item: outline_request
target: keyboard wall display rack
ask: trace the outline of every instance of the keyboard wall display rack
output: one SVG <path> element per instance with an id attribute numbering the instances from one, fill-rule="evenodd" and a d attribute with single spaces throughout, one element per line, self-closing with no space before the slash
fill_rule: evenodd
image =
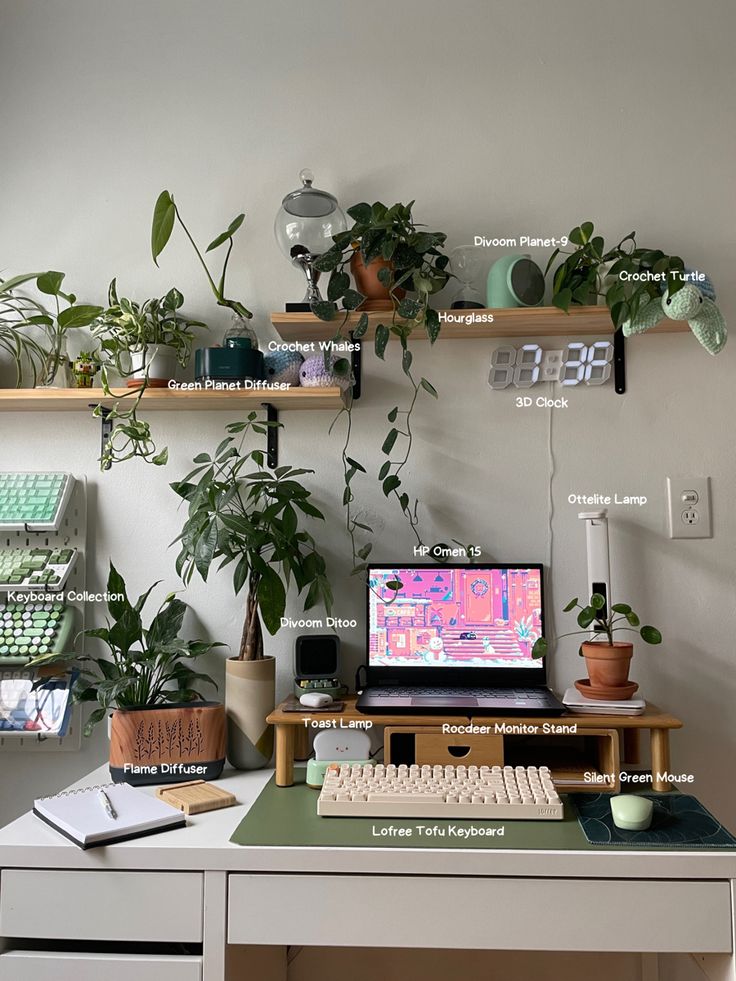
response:
<path id="1" fill-rule="evenodd" d="M 18 590 L 16 584 L 3 581 L 0 587 L 0 681 L 36 678 L 36 673 L 24 665 L 47 643 L 67 647 L 76 654 L 83 653 L 83 638 L 79 635 L 85 626 L 87 496 L 86 477 L 75 476 L 71 490 L 62 497 L 62 513 L 40 530 L 35 530 L 33 522 L 14 522 L 4 513 L 5 521 L 0 521 L 0 566 L 9 566 L 10 553 L 17 557 L 22 549 L 31 559 L 36 552 L 36 565 L 42 566 L 37 578 L 48 580 L 31 586 L 28 579 Z M 42 731 L 16 731 L 0 728 L 0 751 L 73 751 L 81 748 L 81 708 L 75 706 L 66 734 L 62 737 L 47 735 Z M 33 599 L 34 593 L 49 596 L 45 601 Z M 53 523 L 58 524 L 58 531 L 48 528 Z M 69 570 L 70 552 L 73 561 Z"/>

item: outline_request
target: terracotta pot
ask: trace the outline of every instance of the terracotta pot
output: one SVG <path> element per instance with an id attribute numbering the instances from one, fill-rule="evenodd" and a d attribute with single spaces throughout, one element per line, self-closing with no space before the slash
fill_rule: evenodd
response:
<path id="1" fill-rule="evenodd" d="M 227 758 L 233 767 L 243 770 L 257 769 L 267 766 L 273 753 L 273 728 L 265 722 L 266 717 L 275 707 L 275 660 L 272 656 L 260 659 L 249 661 L 231 658 L 226 661 L 226 702 L 228 737 Z"/>
<path id="2" fill-rule="evenodd" d="M 626 642 L 615 642 L 611 645 L 599 642 L 583 642 L 582 648 L 592 689 L 601 688 L 623 687 L 627 684 L 631 659 L 633 654 L 633 644 Z"/>
<path id="3" fill-rule="evenodd" d="M 356 250 L 350 260 L 350 267 L 354 278 L 357 290 L 366 297 L 358 309 L 363 311 L 392 310 L 393 304 L 389 290 L 379 281 L 378 274 L 380 270 L 393 268 L 393 264 L 389 261 L 379 258 L 373 259 L 366 265 L 360 252 Z M 394 296 L 398 299 L 402 299 L 405 295 L 405 289 L 395 289 Z"/>
<path id="4" fill-rule="evenodd" d="M 200 701 L 116 709 L 112 714 L 110 721 L 110 771 L 113 781 L 139 785 L 183 782 L 190 779 L 213 780 L 220 776 L 225 762 L 225 707 L 220 703 Z"/>

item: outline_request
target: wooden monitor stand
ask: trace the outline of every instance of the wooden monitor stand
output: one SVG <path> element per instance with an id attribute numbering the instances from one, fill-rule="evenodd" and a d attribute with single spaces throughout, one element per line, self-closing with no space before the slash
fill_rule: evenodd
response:
<path id="1" fill-rule="evenodd" d="M 344 701 L 344 710 L 336 713 L 283 712 L 283 702 L 267 717 L 267 722 L 274 725 L 276 730 L 276 786 L 283 787 L 293 786 L 293 772 L 298 733 L 318 732 L 320 723 L 356 728 L 366 722 L 372 722 L 374 727 L 405 727 L 410 730 L 419 727 L 440 727 L 444 724 L 458 725 L 500 723 L 505 722 L 511 724 L 525 723 L 541 725 L 552 722 L 576 723 L 579 730 L 615 730 L 619 733 L 621 762 L 629 764 L 639 762 L 639 738 L 642 731 L 649 730 L 653 789 L 660 792 L 670 790 L 670 782 L 666 779 L 657 779 L 657 775 L 664 776 L 670 768 L 669 731 L 683 727 L 680 720 L 649 703 L 642 715 L 634 716 L 582 715 L 570 713 L 557 717 L 497 716 L 476 716 L 363 714 L 355 708 L 356 696 L 347 696 Z"/>

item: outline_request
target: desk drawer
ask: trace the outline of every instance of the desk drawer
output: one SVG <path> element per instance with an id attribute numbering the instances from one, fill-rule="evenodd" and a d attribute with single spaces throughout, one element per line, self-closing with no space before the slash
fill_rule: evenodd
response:
<path id="1" fill-rule="evenodd" d="M 232 874 L 229 878 L 228 943 L 261 944 L 489 949 L 611 951 L 727 952 L 731 950 L 731 898 L 727 882 L 481 878 L 394 876 Z"/>
<path id="2" fill-rule="evenodd" d="M 202 941 L 203 895 L 202 874 L 184 873 L 30 870 L 8 869 L 3 871 L 0 880 L 0 935 L 8 937 L 60 939 L 145 941 L 158 942 L 198 942 Z"/>
<path id="3" fill-rule="evenodd" d="M 201 981 L 202 973 L 201 959 L 195 957 L 140 955 L 94 954 L 45 951 L 13 951 L 0 956 L 0 981 L 101 981 Z"/>

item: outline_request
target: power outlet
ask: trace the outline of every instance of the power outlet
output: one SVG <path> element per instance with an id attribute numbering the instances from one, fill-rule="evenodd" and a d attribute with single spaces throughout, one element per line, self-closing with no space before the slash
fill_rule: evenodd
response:
<path id="1" fill-rule="evenodd" d="M 696 539 L 712 537 L 712 530 L 710 496 L 710 477 L 697 477 L 683 478 L 667 477 L 668 522 L 670 538 L 683 538 Z"/>

